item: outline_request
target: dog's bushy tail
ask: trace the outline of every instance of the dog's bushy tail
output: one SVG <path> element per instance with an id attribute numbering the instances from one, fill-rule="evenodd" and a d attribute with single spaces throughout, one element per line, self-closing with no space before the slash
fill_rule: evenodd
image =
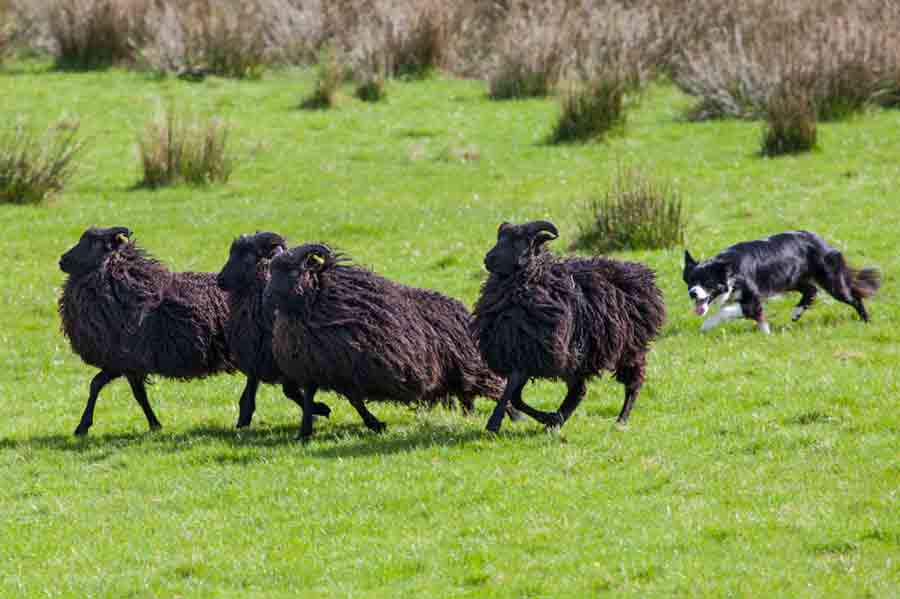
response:
<path id="1" fill-rule="evenodd" d="M 845 282 L 852 292 L 854 296 L 865 299 L 874 296 L 881 286 L 881 272 L 875 268 L 854 269 L 847 264 L 842 254 L 838 251 L 834 250 L 825 255 L 825 263 L 832 271 L 834 275 Z"/>
<path id="2" fill-rule="evenodd" d="M 851 282 L 851 287 L 855 294 L 863 298 L 868 298 L 874 296 L 881 286 L 881 275 L 879 270 L 875 268 L 865 268 L 857 270 L 850 268 Z"/>

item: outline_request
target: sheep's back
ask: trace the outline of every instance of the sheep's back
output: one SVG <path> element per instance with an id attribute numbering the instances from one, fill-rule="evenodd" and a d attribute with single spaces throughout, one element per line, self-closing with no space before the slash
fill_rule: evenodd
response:
<path id="1" fill-rule="evenodd" d="M 88 364 L 122 374 L 154 374 L 175 378 L 196 378 L 232 368 L 225 336 L 228 309 L 226 300 L 216 285 L 214 275 L 206 273 L 167 273 L 157 281 L 159 286 L 153 300 L 140 303 L 129 302 L 126 291 L 117 291 L 115 281 L 105 280 L 102 271 L 66 283 L 59 305 L 64 330 L 74 351 Z"/>
<path id="2" fill-rule="evenodd" d="M 273 348 L 276 361 L 285 375 L 301 385 L 313 383 L 325 389 L 330 389 L 349 397 L 406 402 L 428 401 L 440 392 L 444 369 L 433 342 L 433 330 L 403 286 L 356 267 L 341 267 L 318 292 L 312 309 L 302 315 L 279 310 L 276 314 L 273 336 Z"/>

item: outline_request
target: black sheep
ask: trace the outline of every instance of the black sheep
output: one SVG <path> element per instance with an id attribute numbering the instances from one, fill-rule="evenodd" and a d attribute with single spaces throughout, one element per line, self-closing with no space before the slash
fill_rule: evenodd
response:
<path id="1" fill-rule="evenodd" d="M 665 306 L 651 270 L 641 264 L 616 261 L 601 257 L 560 259 L 552 255 L 542 244 L 559 236 L 553 223 L 538 221 L 520 225 L 503 224 L 499 227 L 497 243 L 484 260 L 489 274 L 474 310 L 473 331 L 482 355 L 490 368 L 508 379 L 504 393 L 488 422 L 487 429 L 494 432 L 499 430 L 507 403 L 549 427 L 563 426 L 585 395 L 587 382 L 603 370 L 614 372 L 617 380 L 625 385 L 626 397 L 617 422 L 626 423 L 644 379 L 646 354 L 665 319 Z M 557 412 L 542 412 L 524 403 L 520 393 L 530 378 L 562 379 L 568 385 L 568 393 Z"/>
<path id="2" fill-rule="evenodd" d="M 75 352 L 87 363 L 101 369 L 92 379 L 87 404 L 75 434 L 84 436 L 92 424 L 94 409 L 98 394 L 107 383 L 121 376 L 125 376 L 152 429 L 161 427 L 148 401 L 145 384 L 149 374 L 179 379 L 198 378 L 233 369 L 225 334 L 228 312 L 227 299 L 217 286 L 214 274 L 188 272 L 174 273 L 135 245 L 131 238 L 131 231 L 124 227 L 107 228 L 90 228 L 83 233 L 78 243 L 61 257 L 59 264 L 62 271 L 68 274 L 58 305 L 63 330 Z"/>
<path id="3" fill-rule="evenodd" d="M 305 405 L 300 437 L 312 435 L 312 401 L 317 388 L 328 389 L 344 395 L 355 408 L 370 429 L 380 432 L 385 426 L 367 410 L 364 400 L 390 400 L 405 403 L 433 404 L 452 396 L 460 397 L 465 407 L 477 395 L 498 398 L 502 389 L 502 380 L 487 369 L 480 357 L 468 330 L 470 315 L 462 303 L 435 292 L 410 287 L 390 281 L 369 270 L 347 263 L 342 257 L 323 244 L 307 244 L 282 253 L 272 261 L 268 297 L 276 309 L 273 343 L 275 357 L 285 376 L 303 386 Z"/>
<path id="4" fill-rule="evenodd" d="M 272 310 L 264 307 L 264 291 L 269 279 L 269 265 L 272 258 L 287 249 L 286 241 L 282 236 L 269 232 L 261 232 L 254 235 L 245 235 L 235 239 L 231 246 L 228 261 L 222 269 L 217 278 L 218 287 L 227 293 L 230 317 L 227 329 L 227 340 L 239 370 L 247 376 L 247 382 L 240 399 L 240 410 L 237 427 L 242 428 L 250 425 L 255 408 L 256 393 L 260 382 L 272 384 L 281 383 L 286 396 L 302 407 L 302 391 L 290 381 L 285 381 L 272 353 L 272 329 L 274 317 Z M 326 404 L 315 403 L 315 414 L 327 416 L 331 413 Z"/>

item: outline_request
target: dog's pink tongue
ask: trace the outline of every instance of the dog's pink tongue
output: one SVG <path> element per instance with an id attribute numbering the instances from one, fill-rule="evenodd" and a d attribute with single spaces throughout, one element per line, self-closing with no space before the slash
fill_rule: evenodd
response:
<path id="1" fill-rule="evenodd" d="M 695 313 L 698 315 L 704 315 L 706 311 L 706 304 L 704 303 L 699 303 L 695 305 Z"/>

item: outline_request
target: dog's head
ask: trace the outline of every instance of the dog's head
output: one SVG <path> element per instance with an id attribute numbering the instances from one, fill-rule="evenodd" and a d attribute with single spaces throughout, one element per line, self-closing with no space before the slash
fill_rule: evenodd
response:
<path id="1" fill-rule="evenodd" d="M 696 315 L 704 316 L 712 302 L 729 294 L 731 290 L 729 281 L 730 275 L 728 266 L 723 262 L 713 259 L 698 263 L 686 249 L 684 257 L 683 279 L 687 286 L 690 299 L 694 302 Z"/>

